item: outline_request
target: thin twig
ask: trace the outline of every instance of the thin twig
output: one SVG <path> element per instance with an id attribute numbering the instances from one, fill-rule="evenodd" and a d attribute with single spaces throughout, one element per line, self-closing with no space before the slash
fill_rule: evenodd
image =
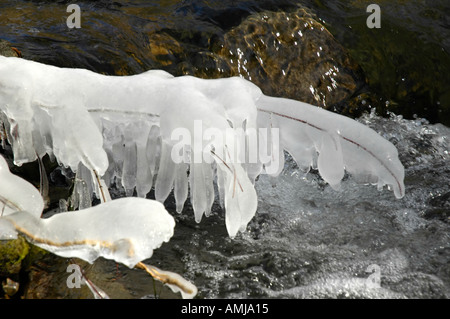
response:
<path id="1" fill-rule="evenodd" d="M 234 167 L 233 165 L 234 182 L 233 187 L 233 197 L 234 199 L 236 181 L 236 179 L 241 190 L 242 193 L 243 191 L 243 189 L 239 181 L 238 179 L 237 181 L 237 176 L 236 171 Z M 230 159 L 231 161 L 231 156 L 227 147 L 226 148 L 226 149 L 228 156 Z"/>
<path id="2" fill-rule="evenodd" d="M 244 192 L 244 190 L 241 184 L 237 178 L 237 176 L 234 167 L 232 168 L 219 156 L 212 150 L 211 149 L 211 153 L 219 159 L 230 171 L 234 175 L 233 194 L 232 196 L 234 199 L 236 180 L 242 192 Z M 228 154 L 230 158 L 231 158 L 229 154 Z"/>
<path id="3" fill-rule="evenodd" d="M 79 268 L 81 276 L 85 281 L 87 285 L 89 285 L 93 292 L 98 295 L 101 299 L 104 299 L 102 295 L 97 289 L 95 285 L 89 280 L 85 274 L 84 269 L 80 268 L 82 267 L 76 263 L 73 259 L 74 258 L 70 258 L 70 263 L 77 265 Z"/>
<path id="4" fill-rule="evenodd" d="M 97 180 L 98 185 L 100 190 L 101 195 L 103 199 L 103 202 L 106 202 L 106 197 L 104 193 L 102 183 L 101 185 L 100 179 L 95 169 L 93 169 L 94 174 Z"/>
<path id="5" fill-rule="evenodd" d="M 4 210 L 6 206 L 7 206 L 14 209 L 18 211 L 22 210 L 20 206 L 15 203 L 12 202 L 6 198 L 0 195 L 0 203 L 1 201 L 4 205 L 3 210 Z M 2 213 L 3 215 L 3 212 Z"/>

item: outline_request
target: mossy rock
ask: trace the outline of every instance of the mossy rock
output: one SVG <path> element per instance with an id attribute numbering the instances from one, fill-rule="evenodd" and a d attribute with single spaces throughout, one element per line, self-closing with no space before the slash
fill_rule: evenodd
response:
<path id="1" fill-rule="evenodd" d="M 10 275 L 17 274 L 20 272 L 22 266 L 22 262 L 28 254 L 30 250 L 30 246 L 27 242 L 23 237 L 19 237 L 18 239 L 5 241 L 4 240 L 0 241 L 0 277 L 6 277 Z"/>

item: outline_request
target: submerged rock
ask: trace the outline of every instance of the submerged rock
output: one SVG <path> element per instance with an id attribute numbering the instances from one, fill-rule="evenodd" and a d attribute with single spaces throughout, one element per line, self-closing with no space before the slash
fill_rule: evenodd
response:
<path id="1" fill-rule="evenodd" d="M 223 39 L 212 45 L 213 54 L 205 53 L 198 72 L 193 73 L 198 76 L 234 76 L 239 75 L 251 81 L 257 85 L 268 95 L 289 98 L 299 100 L 331 110 L 346 114 L 356 113 L 356 109 L 348 109 L 344 102 L 357 93 L 365 84 L 365 79 L 361 69 L 352 59 L 326 28 L 303 8 L 291 13 L 266 11 L 250 15 L 242 23 L 225 34 Z"/>

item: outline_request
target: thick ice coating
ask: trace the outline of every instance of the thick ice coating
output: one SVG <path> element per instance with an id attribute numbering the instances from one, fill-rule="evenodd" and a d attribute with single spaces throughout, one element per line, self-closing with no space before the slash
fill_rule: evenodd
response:
<path id="1" fill-rule="evenodd" d="M 259 126 L 265 126 L 270 125 L 271 118 L 275 117 L 280 131 L 282 148 L 289 152 L 300 167 L 307 168 L 317 166 L 322 177 L 332 186 L 336 187 L 344 176 L 344 169 L 348 172 L 357 180 L 364 183 L 374 183 L 381 187 L 388 184 L 392 187 L 396 198 L 404 197 L 404 168 L 398 157 L 398 152 L 395 146 L 371 129 L 347 117 L 338 115 L 302 102 L 286 99 L 261 96 L 257 102 Z"/>
<path id="2" fill-rule="evenodd" d="M 173 292 L 181 294 L 183 299 L 191 299 L 195 297 L 198 291 L 197 287 L 193 284 L 178 274 L 173 272 L 167 271 L 162 270 L 154 266 L 141 263 L 137 266 L 147 271 L 152 277 L 167 285 Z"/>
<path id="3" fill-rule="evenodd" d="M 54 155 L 60 163 L 76 170 L 80 162 L 90 170 L 94 170 L 108 183 L 120 181 L 129 196 L 135 189 L 139 197 L 144 197 L 154 186 L 157 200 L 163 202 L 173 189 L 175 195 L 177 211 L 181 212 L 189 192 L 197 221 L 209 213 L 215 198 L 215 182 L 225 207 L 227 228 L 231 236 L 244 229 L 256 212 L 257 200 L 252 184 L 261 172 L 276 176 L 283 170 L 284 151 L 290 152 L 302 169 L 318 168 L 320 174 L 333 188 L 337 188 L 346 171 L 363 183 L 377 183 L 380 188 L 388 184 L 398 198 L 404 195 L 404 170 L 394 146 L 371 129 L 353 120 L 298 101 L 265 96 L 257 86 L 239 77 L 209 80 L 188 76 L 174 77 L 163 71 L 154 70 L 131 76 L 106 76 L 85 70 L 59 68 L 17 58 L 0 57 L 0 119 L 5 125 L 9 142 L 13 145 L 15 162 L 19 164 L 33 160 L 47 153 Z M 174 154 L 182 155 L 184 160 L 175 159 Z"/>
<path id="4" fill-rule="evenodd" d="M 175 223 L 173 217 L 167 212 L 162 204 L 156 201 L 137 198 L 123 198 L 101 204 L 88 209 L 57 214 L 47 219 L 39 218 L 25 211 L 13 213 L 2 218 L 2 224 L 6 221 L 10 222 L 16 230 L 26 236 L 34 244 L 61 257 L 77 257 L 91 263 L 100 256 L 126 265 L 131 268 L 141 261 L 151 257 L 154 249 L 159 248 L 163 242 L 168 242 L 173 234 Z"/>
<path id="5" fill-rule="evenodd" d="M 21 211 L 23 210 L 27 211 L 32 215 L 38 218 L 40 217 L 44 208 L 44 202 L 39 191 L 31 184 L 23 179 L 11 173 L 5 159 L 0 154 L 0 216 L 5 216 L 17 211 Z"/>

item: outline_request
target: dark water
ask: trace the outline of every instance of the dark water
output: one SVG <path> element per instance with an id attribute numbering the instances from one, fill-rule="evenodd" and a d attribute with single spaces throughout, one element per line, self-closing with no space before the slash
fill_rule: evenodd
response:
<path id="1" fill-rule="evenodd" d="M 368 103 L 381 112 L 392 111 L 405 118 L 368 116 L 361 120 L 381 133 L 399 148 L 401 159 L 406 168 L 406 197 L 396 201 L 390 191 L 379 192 L 373 187 L 359 187 L 346 180 L 341 192 L 333 192 L 314 174 L 300 175 L 290 161 L 275 187 L 264 176 L 258 181 L 259 205 L 257 216 L 250 224 L 247 232 L 234 239 L 227 238 L 222 210 L 216 206 L 211 216 L 196 225 L 189 205 L 181 215 L 176 215 L 177 225 L 173 239 L 156 252 L 149 263 L 181 274 L 196 284 L 201 298 L 282 298 L 326 297 L 331 298 L 448 298 L 450 294 L 449 198 L 450 190 L 449 129 L 436 123 L 450 124 L 450 88 L 448 73 L 450 69 L 450 1 L 377 1 L 381 8 L 381 29 L 368 29 L 366 7 L 373 1 L 77 1 L 81 8 L 81 29 L 69 29 L 66 24 L 68 1 L 0 1 L 0 38 L 10 41 L 26 58 L 60 66 L 87 68 L 100 73 L 122 75 L 139 73 L 149 69 L 164 69 L 177 76 L 203 66 L 202 54 L 212 51 L 226 33 L 251 14 L 265 10 L 290 11 L 301 5 L 313 13 L 361 66 L 367 79 Z M 121 276 L 116 278 L 116 264 L 102 260 L 88 268 L 92 280 L 112 297 L 137 298 L 153 295 L 153 286 L 146 274 L 119 266 Z M 55 271 L 59 279 L 46 283 L 49 297 L 80 297 L 72 291 L 62 290 L 66 275 L 63 267 Z M 381 287 L 370 289 L 365 285 L 370 264 L 378 266 L 381 274 Z M 165 203 L 170 211 L 176 211 L 170 199 Z M 161 295 L 173 297 L 167 289 Z"/>
<path id="2" fill-rule="evenodd" d="M 10 41 L 23 52 L 24 57 L 60 66 L 81 67 L 108 74 L 132 74 L 155 68 L 164 69 L 175 75 L 180 75 L 193 68 L 201 68 L 204 64 L 203 53 L 212 51 L 224 34 L 251 14 L 265 10 L 290 11 L 302 5 L 325 25 L 361 66 L 365 72 L 372 96 L 369 102 L 380 110 L 390 110 L 410 118 L 416 114 L 433 122 L 450 124 L 450 85 L 447 77 L 450 66 L 450 19 L 448 15 L 450 4 L 447 0 L 429 1 L 377 1 L 381 8 L 381 29 L 369 29 L 366 25 L 368 1 L 237 1 L 77 1 L 81 8 L 81 29 L 69 29 L 66 24 L 68 1 L 1 1 L 0 6 L 0 37 Z"/>

